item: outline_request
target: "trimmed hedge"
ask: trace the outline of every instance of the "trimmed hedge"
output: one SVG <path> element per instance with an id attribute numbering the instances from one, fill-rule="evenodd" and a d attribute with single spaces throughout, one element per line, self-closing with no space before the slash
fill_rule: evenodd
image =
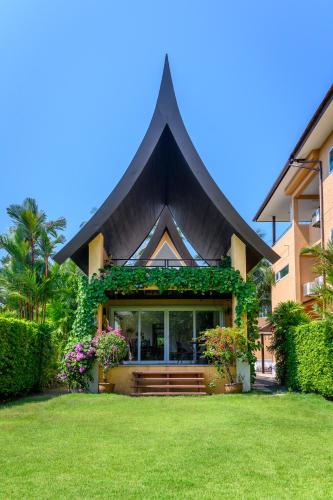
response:
<path id="1" fill-rule="evenodd" d="M 46 384 L 53 373 L 53 369 L 55 360 L 55 351 L 50 328 L 47 324 L 38 324 L 28 321 L 0 316 L 0 397 L 6 398 L 34 390 L 39 390 Z"/>
<path id="2" fill-rule="evenodd" d="M 287 337 L 287 385 L 292 389 L 304 392 L 316 392 L 329 397 L 333 397 L 333 325 L 332 321 L 317 320 L 294 328 L 289 330 Z"/>

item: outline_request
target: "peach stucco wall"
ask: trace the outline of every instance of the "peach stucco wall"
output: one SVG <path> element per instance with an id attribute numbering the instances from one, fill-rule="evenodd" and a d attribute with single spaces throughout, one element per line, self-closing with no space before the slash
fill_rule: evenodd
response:
<path id="1" fill-rule="evenodd" d="M 333 132 L 327 139 L 322 147 L 320 151 L 320 158 L 323 162 L 324 180 L 323 186 L 324 202 L 324 221 L 325 237 L 325 241 L 329 240 L 331 236 L 331 232 L 333 228 L 333 173 L 329 174 L 329 152 L 333 145 Z"/>
<path id="2" fill-rule="evenodd" d="M 273 310 L 280 302 L 287 300 L 296 300 L 295 272 L 294 253 L 294 226 L 291 226 L 287 232 L 279 239 L 273 247 L 274 250 L 281 258 L 272 266 L 274 274 L 289 264 L 289 274 L 277 282 L 272 288 L 272 306 Z"/>
<path id="3" fill-rule="evenodd" d="M 287 300 L 295 300 L 307 303 L 312 301 L 312 297 L 305 297 L 303 293 L 303 284 L 314 280 L 316 274 L 313 269 L 314 267 L 314 259 L 308 256 L 300 256 L 300 250 L 304 247 L 320 243 L 320 230 L 309 225 L 301 225 L 296 222 L 297 218 L 297 200 L 292 198 L 295 210 L 292 211 L 296 219 L 292 221 L 292 227 L 276 243 L 272 248 L 282 257 L 272 266 L 275 273 L 289 263 L 289 275 L 283 278 L 272 287 L 272 307 L 274 308 L 279 302 Z M 323 206 L 325 241 L 326 243 L 331 237 L 333 226 L 333 173 L 329 174 L 329 152 L 333 145 L 333 131 L 325 140 L 319 151 L 318 157 L 323 163 L 323 193 L 324 197 Z"/>

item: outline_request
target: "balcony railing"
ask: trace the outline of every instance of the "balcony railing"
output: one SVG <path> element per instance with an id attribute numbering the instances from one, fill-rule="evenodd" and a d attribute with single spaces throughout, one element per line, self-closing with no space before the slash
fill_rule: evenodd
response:
<path id="1" fill-rule="evenodd" d="M 110 266 L 142 267 L 169 268 L 179 268 L 184 266 L 193 267 L 197 267 L 202 268 L 211 266 L 215 267 L 219 267 L 223 264 L 221 259 L 163 259 L 159 258 L 155 259 L 127 259 L 115 258 L 106 263 Z"/>

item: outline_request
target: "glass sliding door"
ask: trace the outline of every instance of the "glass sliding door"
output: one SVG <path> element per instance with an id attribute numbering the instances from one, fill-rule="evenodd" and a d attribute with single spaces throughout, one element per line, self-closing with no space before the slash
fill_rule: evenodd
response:
<path id="1" fill-rule="evenodd" d="M 141 321 L 141 361 L 164 361 L 164 348 L 165 344 L 164 335 L 164 311 L 140 311 Z"/>
<path id="2" fill-rule="evenodd" d="M 169 360 L 172 361 L 185 362 L 183 361 L 193 362 L 194 350 L 193 311 L 169 311 Z"/>
<path id="3" fill-rule="evenodd" d="M 111 324 L 120 328 L 129 345 L 129 353 L 127 361 L 133 362 L 158 364 L 165 363 L 178 364 L 194 363 L 204 364 L 208 361 L 202 355 L 205 347 L 199 344 L 198 339 L 204 330 L 220 325 L 224 326 L 224 312 L 218 309 L 199 309 L 187 307 L 181 309 L 165 307 L 158 309 L 139 307 L 135 310 L 113 309 L 111 316 Z"/>

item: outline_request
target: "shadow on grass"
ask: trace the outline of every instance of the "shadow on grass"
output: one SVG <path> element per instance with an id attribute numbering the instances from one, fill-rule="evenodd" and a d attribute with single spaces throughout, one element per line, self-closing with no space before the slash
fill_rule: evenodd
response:
<path id="1" fill-rule="evenodd" d="M 50 392 L 39 393 L 35 393 L 17 396 L 17 397 L 6 400 L 0 401 L 0 410 L 6 408 L 25 405 L 25 404 L 34 402 L 35 403 L 41 403 L 51 399 L 57 398 L 67 394 L 71 394 L 67 391 L 48 391 Z"/>

